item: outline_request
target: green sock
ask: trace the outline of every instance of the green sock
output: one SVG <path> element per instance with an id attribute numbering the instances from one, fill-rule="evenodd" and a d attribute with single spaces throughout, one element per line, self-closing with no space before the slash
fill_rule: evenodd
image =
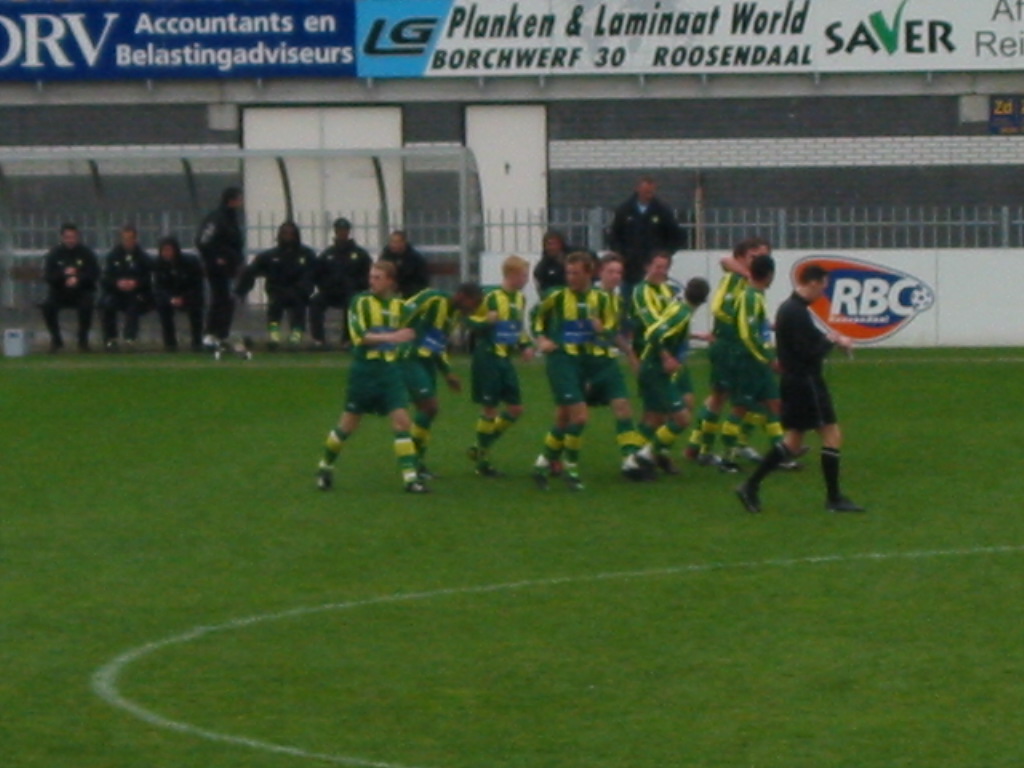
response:
<path id="1" fill-rule="evenodd" d="M 734 460 L 736 453 L 736 448 L 741 430 L 740 423 L 740 417 L 735 416 L 730 414 L 727 418 L 721 429 L 724 454 L 727 460 Z"/>
<path id="2" fill-rule="evenodd" d="M 414 420 L 411 433 L 418 455 L 422 459 L 426 452 L 429 441 L 431 428 L 433 417 L 423 413 L 417 413 Z"/>
<path id="3" fill-rule="evenodd" d="M 328 434 L 325 445 L 323 458 L 321 462 L 321 466 L 329 466 L 333 465 L 340 453 L 345 442 L 349 435 L 335 426 Z"/>
<path id="4" fill-rule="evenodd" d="M 555 461 L 559 459 L 565 446 L 565 431 L 557 427 L 552 427 L 546 435 L 544 439 L 544 444 L 542 452 L 545 458 L 550 462 Z"/>
<path id="5" fill-rule="evenodd" d="M 409 483 L 417 480 L 417 455 L 415 445 L 409 432 L 403 431 L 394 431 L 394 448 L 398 466 L 404 482 Z"/>
<path id="6" fill-rule="evenodd" d="M 616 438 L 620 450 L 620 454 L 625 457 L 633 454 L 643 445 L 644 440 L 640 433 L 637 429 L 632 419 L 618 419 L 615 424 Z"/>
<path id="7" fill-rule="evenodd" d="M 573 465 L 578 464 L 582 443 L 581 437 L 584 430 L 584 425 L 580 424 L 574 424 L 568 426 L 565 431 L 565 454 L 567 463 Z"/>

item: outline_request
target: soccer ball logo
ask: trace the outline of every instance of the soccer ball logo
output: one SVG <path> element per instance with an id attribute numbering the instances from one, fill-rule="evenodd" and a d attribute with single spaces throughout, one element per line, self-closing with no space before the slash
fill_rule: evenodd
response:
<path id="1" fill-rule="evenodd" d="M 935 299 L 933 291 L 925 285 L 919 285 L 912 290 L 910 297 L 910 304 L 916 312 L 922 312 L 930 308 L 934 303 Z"/>

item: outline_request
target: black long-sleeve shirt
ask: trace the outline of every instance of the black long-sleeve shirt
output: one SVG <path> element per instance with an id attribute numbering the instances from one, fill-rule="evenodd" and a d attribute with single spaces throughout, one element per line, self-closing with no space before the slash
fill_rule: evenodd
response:
<path id="1" fill-rule="evenodd" d="M 320 291 L 326 294 L 350 297 L 369 289 L 369 275 L 372 259 L 367 251 L 356 244 L 353 239 L 337 241 L 325 250 L 317 257 L 314 275 L 316 284 Z"/>
<path id="2" fill-rule="evenodd" d="M 427 259 L 410 245 L 401 253 L 393 251 L 388 247 L 383 250 L 379 258 L 383 261 L 392 261 L 396 266 L 397 273 L 396 277 L 397 287 L 403 298 L 409 298 L 429 286 L 430 274 Z"/>
<path id="3" fill-rule="evenodd" d="M 115 294 L 120 292 L 117 286 L 118 280 L 129 279 L 136 281 L 136 287 L 133 292 L 139 294 L 148 294 L 151 288 L 152 259 L 139 245 L 130 250 L 121 245 L 117 245 L 107 254 L 102 272 L 102 288 L 109 294 Z"/>
<path id="4" fill-rule="evenodd" d="M 608 244 L 610 249 L 620 254 L 624 260 L 624 279 L 626 283 L 633 284 L 642 281 L 647 260 L 653 253 L 661 251 L 673 252 L 687 247 L 687 235 L 679 225 L 671 208 L 657 198 L 653 198 L 641 211 L 636 194 L 618 207 L 608 233 Z"/>
<path id="5" fill-rule="evenodd" d="M 264 277 L 266 294 L 271 298 L 294 291 L 307 298 L 313 291 L 316 254 L 311 248 L 298 244 L 288 246 L 279 246 L 260 253 L 254 259 L 242 272 L 234 289 L 237 295 L 244 295 L 251 291 L 257 278 Z"/>
<path id="6" fill-rule="evenodd" d="M 776 314 L 775 329 L 777 355 L 782 371 L 785 375 L 802 376 L 821 376 L 823 361 L 834 346 L 814 322 L 808 302 L 795 291 L 789 298 L 780 305 Z"/>
<path id="7" fill-rule="evenodd" d="M 71 249 L 59 243 L 45 256 L 44 278 L 54 292 L 80 291 L 91 292 L 96 290 L 101 273 L 99 262 L 94 252 L 85 245 L 80 244 Z M 76 288 L 67 288 L 65 284 L 67 276 L 65 270 L 74 267 L 78 281 Z"/>
<path id="8" fill-rule="evenodd" d="M 244 241 L 237 210 L 227 206 L 222 206 L 206 216 L 200 226 L 195 243 L 203 262 L 207 277 L 215 279 L 232 278 L 244 263 Z"/>
<path id="9" fill-rule="evenodd" d="M 179 251 L 172 260 L 158 258 L 153 267 L 153 291 L 158 303 L 168 303 L 175 298 L 183 298 L 187 304 L 202 304 L 204 275 L 202 265 L 197 256 Z"/>

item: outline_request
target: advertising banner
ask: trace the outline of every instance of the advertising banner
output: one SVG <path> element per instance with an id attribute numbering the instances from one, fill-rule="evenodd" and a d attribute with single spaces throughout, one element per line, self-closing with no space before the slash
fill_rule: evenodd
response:
<path id="1" fill-rule="evenodd" d="M 790 73 L 994 71 L 1024 69 L 1024 4 L 1019 0 L 875 0 L 864 2 L 839 2 L 832 0 L 494 0 L 358 0 L 359 75 L 377 77 L 431 77 L 537 75 Z"/>
<path id="2" fill-rule="evenodd" d="M 870 0 L 861 3 L 832 0 L 239 0 L 132 0 L 49 2 L 0 3 L 0 80 L 107 80 L 171 78 L 367 77 L 386 78 L 601 75 L 943 72 L 1024 70 L 1024 0 Z"/>
<path id="3" fill-rule="evenodd" d="M 111 80 L 173 78 L 351 77 L 355 75 L 355 11 L 352 2 L 309 0 L 270 2 L 224 2 L 198 0 L 191 2 L 34 2 L 4 3 L 0 9 L 0 80 Z"/>

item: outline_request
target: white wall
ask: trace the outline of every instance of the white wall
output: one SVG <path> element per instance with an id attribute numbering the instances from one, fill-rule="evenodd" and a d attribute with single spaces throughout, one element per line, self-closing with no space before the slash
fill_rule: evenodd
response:
<path id="1" fill-rule="evenodd" d="M 243 142 L 247 149 L 347 149 L 394 148 L 402 146 L 402 116 L 400 107 L 291 107 L 287 108 L 251 108 L 244 111 Z M 360 224 L 370 215 L 375 225 L 380 199 L 375 170 L 371 158 L 287 159 L 294 210 L 318 212 L 315 230 L 303 235 L 314 246 L 324 246 L 328 240 L 329 222 L 343 214 Z M 286 208 L 276 164 L 268 160 L 248 162 L 245 171 L 246 207 L 250 225 L 257 219 L 281 219 Z M 399 162 L 382 162 L 387 205 L 392 222 L 400 222 L 403 198 L 402 169 Z M 258 231 L 259 243 L 250 242 L 249 247 L 269 247 L 268 236 L 272 229 L 261 227 Z M 375 251 L 383 245 L 370 236 L 361 243 Z M 360 230 L 376 235 L 375 228 Z"/>
<path id="2" fill-rule="evenodd" d="M 883 269 L 912 276 L 934 291 L 934 305 L 910 318 L 909 322 L 888 338 L 875 342 L 864 342 L 865 346 L 893 347 L 1024 346 L 1024 326 L 1015 317 L 1018 305 L 1019 286 L 1024 284 L 1024 251 L 1007 249 L 954 250 L 940 249 L 919 250 L 778 251 L 774 254 L 777 264 L 777 278 L 767 294 L 772 312 L 792 291 L 791 268 L 801 259 L 811 256 L 826 256 L 871 263 Z M 684 251 L 676 254 L 670 276 L 681 285 L 694 276 L 706 277 L 714 288 L 722 273 L 718 264 L 721 252 Z M 481 281 L 485 284 L 501 283 L 500 265 L 506 253 L 486 253 L 481 256 Z M 694 330 L 706 330 L 709 326 L 707 307 L 699 312 L 694 324 Z M 532 285 L 526 290 L 529 302 L 536 302 L 536 293 Z"/>
<path id="3" fill-rule="evenodd" d="M 541 105 L 489 105 L 466 107 L 466 144 L 475 154 L 479 173 L 483 210 L 513 213 L 525 221 L 531 213 L 537 222 L 516 230 L 516 243 L 495 244 L 490 242 L 487 247 L 511 247 L 528 252 L 539 251 L 544 229 L 542 212 L 547 209 L 547 131 L 546 108 Z"/>

